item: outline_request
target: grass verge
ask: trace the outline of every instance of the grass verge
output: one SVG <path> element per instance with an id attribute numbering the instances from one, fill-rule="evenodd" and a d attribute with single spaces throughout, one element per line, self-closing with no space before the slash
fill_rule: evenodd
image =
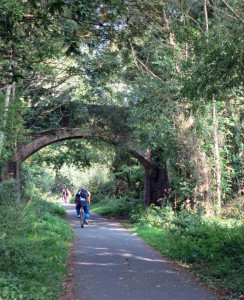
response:
<path id="1" fill-rule="evenodd" d="M 58 299 L 58 295 L 62 279 L 67 271 L 66 261 L 68 253 L 68 248 L 73 238 L 73 232 L 65 221 L 61 217 L 65 212 L 63 208 L 55 204 L 47 202 L 43 200 L 37 199 L 34 201 L 16 206 L 0 205 L 0 217 L 1 221 L 0 226 L 0 297 L 6 300 L 11 299 L 39 300 L 46 299 Z"/>

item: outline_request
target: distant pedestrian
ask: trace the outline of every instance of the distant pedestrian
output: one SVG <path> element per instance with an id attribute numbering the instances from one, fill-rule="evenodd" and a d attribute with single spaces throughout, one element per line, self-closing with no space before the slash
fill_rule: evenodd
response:
<path id="1" fill-rule="evenodd" d="M 71 195 L 71 191 L 68 189 L 65 190 L 66 196 L 66 203 L 69 203 L 70 201 Z"/>
<path id="2" fill-rule="evenodd" d="M 66 202 L 66 190 L 64 189 L 62 189 L 62 193 L 61 194 L 63 203 L 64 202 Z"/>

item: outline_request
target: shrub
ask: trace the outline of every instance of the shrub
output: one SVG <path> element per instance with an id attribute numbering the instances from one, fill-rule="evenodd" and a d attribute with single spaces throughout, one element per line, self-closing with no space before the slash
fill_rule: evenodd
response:
<path id="1" fill-rule="evenodd" d="M 13 205 L 15 201 L 16 197 L 15 190 L 17 187 L 18 182 L 13 180 L 10 180 L 6 181 L 0 182 L 0 192 L 1 190 L 0 197 L 0 205 L 5 204 L 11 204 Z"/>
<path id="2" fill-rule="evenodd" d="M 151 207 L 144 208 L 139 210 L 132 213 L 131 218 L 133 221 L 137 221 L 141 226 L 144 226 L 156 228 L 162 228 L 168 224 L 173 220 L 175 214 L 171 206 L 166 206 L 160 207 L 153 205 L 149 206 Z"/>
<path id="3" fill-rule="evenodd" d="M 126 196 L 118 199 L 114 198 L 110 198 L 109 196 L 105 196 L 101 194 L 94 196 L 93 197 L 92 203 L 99 203 L 99 208 L 98 212 L 103 215 L 118 216 L 124 217 L 126 218 L 130 218 L 131 214 L 135 211 L 136 207 L 137 209 L 141 208 L 141 202 L 135 199 Z"/>

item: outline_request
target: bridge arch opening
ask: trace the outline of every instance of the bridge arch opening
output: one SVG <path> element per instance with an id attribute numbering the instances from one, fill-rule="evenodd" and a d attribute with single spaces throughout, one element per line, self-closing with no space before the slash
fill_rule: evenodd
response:
<path id="1" fill-rule="evenodd" d="M 99 139 L 115 145 L 121 143 L 121 138 L 118 136 L 111 140 L 107 138 L 106 134 L 101 129 L 83 130 L 77 128 L 71 129 L 64 128 L 56 130 L 55 134 L 48 134 L 48 132 L 36 135 L 29 143 L 20 146 L 16 154 L 12 158 L 4 167 L 2 174 L 2 180 L 14 179 L 18 184 L 20 181 L 20 172 L 21 164 L 31 156 L 43 148 L 55 143 L 62 141 L 69 140 L 90 138 Z M 126 147 L 126 151 L 137 159 L 143 166 L 145 171 L 144 184 L 144 202 L 146 206 L 150 205 L 151 203 L 158 204 L 158 200 L 165 196 L 169 187 L 169 183 L 168 179 L 166 166 L 160 167 L 153 162 L 149 154 L 145 153 L 142 153 Z M 20 201 L 20 189 L 16 189 L 18 201 Z"/>

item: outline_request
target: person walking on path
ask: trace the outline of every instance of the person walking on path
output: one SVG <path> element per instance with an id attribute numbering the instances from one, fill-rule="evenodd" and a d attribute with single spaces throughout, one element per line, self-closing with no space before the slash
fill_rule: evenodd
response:
<path id="1" fill-rule="evenodd" d="M 62 200 L 65 204 L 66 202 L 66 190 L 64 189 L 62 189 L 62 194 L 61 192 Z"/>
<path id="2" fill-rule="evenodd" d="M 83 206 L 84 207 L 85 217 L 85 224 L 88 225 L 88 221 L 90 214 L 89 215 L 89 210 L 90 198 L 91 200 L 90 194 L 84 185 L 81 185 L 81 187 L 78 191 L 76 195 L 75 200 L 77 216 L 79 219 L 80 215 L 80 210 Z"/>
<path id="3" fill-rule="evenodd" d="M 66 203 L 69 203 L 70 202 L 71 194 L 70 190 L 68 189 L 65 190 L 66 196 Z"/>

